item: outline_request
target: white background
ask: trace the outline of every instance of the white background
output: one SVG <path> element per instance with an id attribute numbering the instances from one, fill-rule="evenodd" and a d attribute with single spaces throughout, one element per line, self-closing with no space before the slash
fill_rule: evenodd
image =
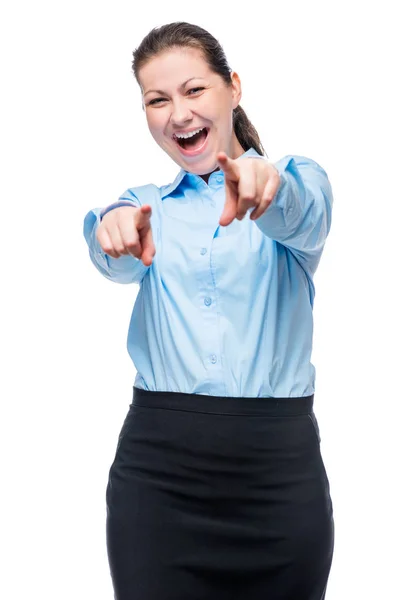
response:
<path id="1" fill-rule="evenodd" d="M 137 287 L 114 284 L 102 277 L 91 264 L 82 231 L 84 215 L 93 207 L 109 205 L 127 188 L 151 182 L 160 185 L 172 181 L 179 168 L 157 147 L 147 130 L 138 87 L 131 72 L 132 51 L 152 27 L 181 19 L 202 25 L 221 41 L 231 66 L 240 73 L 243 87 L 242 105 L 258 130 L 271 161 L 292 153 L 307 156 L 319 162 L 329 174 L 335 197 L 333 225 L 316 278 L 314 363 L 317 369 L 315 408 L 322 434 L 322 450 L 330 481 L 336 521 L 336 547 L 326 600 L 398 598 L 399 523 L 398 462 L 399 346 L 399 246 L 398 242 L 399 192 L 399 36 L 394 2 L 269 1 L 234 4 L 219 2 L 50 1 L 6 1 L 1 11 L 1 283 L 1 535 L 0 596 L 5 599 L 80 600 L 113 598 L 105 545 L 105 489 L 118 435 L 130 402 L 135 372 L 126 350 L 126 336 Z"/>

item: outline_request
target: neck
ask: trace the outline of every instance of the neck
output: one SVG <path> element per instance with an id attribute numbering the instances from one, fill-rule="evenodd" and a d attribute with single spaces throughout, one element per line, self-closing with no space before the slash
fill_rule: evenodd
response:
<path id="1" fill-rule="evenodd" d="M 208 181 L 211 174 L 212 173 L 220 170 L 219 167 L 217 168 L 213 171 L 210 173 L 202 175 L 199 176 L 208 184 Z"/>

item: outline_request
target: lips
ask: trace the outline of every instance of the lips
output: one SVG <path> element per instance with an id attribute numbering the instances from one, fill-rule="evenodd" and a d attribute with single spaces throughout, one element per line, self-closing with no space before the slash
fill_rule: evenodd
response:
<path id="1" fill-rule="evenodd" d="M 186 156 L 196 156 L 202 153 L 207 145 L 209 134 L 209 129 L 206 127 L 197 127 L 189 130 L 176 132 L 172 137 L 182 155 Z M 183 138 L 183 134 L 189 134 L 193 132 L 197 132 L 193 135 L 188 135 Z M 180 135 L 179 139 L 176 133 Z"/>

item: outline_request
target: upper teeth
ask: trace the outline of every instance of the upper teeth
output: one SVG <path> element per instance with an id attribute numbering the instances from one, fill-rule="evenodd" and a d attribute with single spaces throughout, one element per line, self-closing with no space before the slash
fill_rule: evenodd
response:
<path id="1" fill-rule="evenodd" d="M 199 129 L 191 132 L 185 133 L 177 133 L 174 135 L 178 138 L 182 138 L 186 139 L 192 137 L 202 131 L 205 128 L 201 128 Z"/>

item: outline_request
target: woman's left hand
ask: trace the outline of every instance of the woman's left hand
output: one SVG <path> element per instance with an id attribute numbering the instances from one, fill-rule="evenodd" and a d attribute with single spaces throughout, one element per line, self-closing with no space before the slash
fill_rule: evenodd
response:
<path id="1" fill-rule="evenodd" d="M 249 209 L 255 207 L 249 218 L 255 220 L 265 212 L 273 200 L 280 186 L 280 176 L 278 170 L 271 164 L 262 159 L 251 158 L 230 159 L 223 151 L 217 154 L 218 165 L 225 175 L 226 202 L 219 222 L 223 227 L 228 225 L 236 218 L 241 221 Z"/>

